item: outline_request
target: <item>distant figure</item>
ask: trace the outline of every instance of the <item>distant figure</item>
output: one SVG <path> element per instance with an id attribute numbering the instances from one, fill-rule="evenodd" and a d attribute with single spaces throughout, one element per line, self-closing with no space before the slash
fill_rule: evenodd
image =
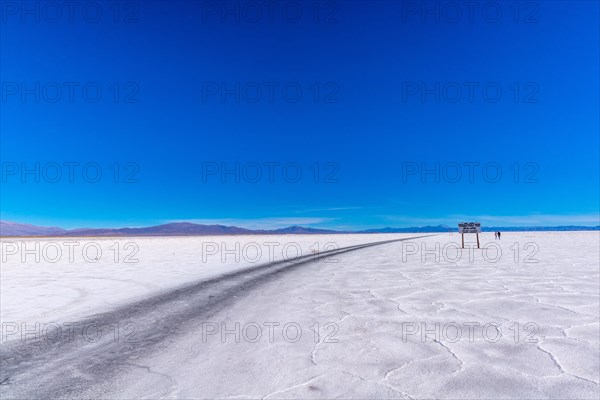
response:
<path id="1" fill-rule="evenodd" d="M 497 232 L 498 238 L 499 241 L 501 238 L 501 232 L 499 231 Z"/>
<path id="2" fill-rule="evenodd" d="M 494 232 L 495 238 L 496 241 L 498 238 L 498 232 L 496 231 Z"/>

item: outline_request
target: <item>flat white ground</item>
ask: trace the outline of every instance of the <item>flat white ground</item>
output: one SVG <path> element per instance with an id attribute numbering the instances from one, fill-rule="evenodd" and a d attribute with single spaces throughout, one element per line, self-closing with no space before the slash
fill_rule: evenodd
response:
<path id="1" fill-rule="evenodd" d="M 89 390 L 79 394 L 85 397 L 120 398 L 463 398 L 479 399 L 596 398 L 600 397 L 600 241 L 599 232 L 507 232 L 496 242 L 492 233 L 481 234 L 481 244 L 489 249 L 456 251 L 461 236 L 444 234 L 365 248 L 304 264 L 255 286 L 236 292 L 235 299 L 208 317 L 175 327 L 168 340 L 153 344 L 152 351 L 130 356 L 125 363 L 110 366 L 119 372 L 104 382 L 89 381 Z M 273 257 L 280 258 L 285 243 L 298 243 L 305 254 L 330 242 L 339 247 L 418 235 L 331 235 L 313 236 L 182 238 L 134 238 L 117 240 L 122 251 L 116 262 L 110 249 L 95 263 L 62 259 L 55 263 L 21 260 L 21 254 L 7 255 L 1 267 L 1 310 L 5 345 L 24 340 L 14 328 L 21 324 L 75 321 L 189 283 L 272 260 L 264 251 L 259 262 L 248 246 L 237 263 L 232 254 L 223 263 L 221 251 L 209 257 L 206 242 L 227 242 L 230 249 L 250 243 L 278 242 Z M 122 263 L 126 242 L 137 243 L 139 263 Z M 17 396 L 28 381 L 20 382 L 20 391 L 12 389 L 10 378 L 2 388 L 3 399 Z M 115 243 L 115 239 L 92 240 L 107 248 Z M 79 375 L 94 375 L 80 366 Z M 470 246 L 475 235 L 467 235 Z M 149 337 L 139 332 L 142 341 Z M 52 368 L 67 368 L 62 363 Z"/>
<path id="2" fill-rule="evenodd" d="M 29 324 L 58 322 L 62 324 L 76 321 L 89 315 L 112 309 L 120 305 L 156 294 L 190 282 L 214 277 L 266 263 L 341 247 L 414 236 L 419 234 L 369 235 L 282 235 L 179 237 L 79 238 L 6 238 L 0 240 L 1 261 L 0 268 L 0 309 L 2 322 L 18 321 Z"/>

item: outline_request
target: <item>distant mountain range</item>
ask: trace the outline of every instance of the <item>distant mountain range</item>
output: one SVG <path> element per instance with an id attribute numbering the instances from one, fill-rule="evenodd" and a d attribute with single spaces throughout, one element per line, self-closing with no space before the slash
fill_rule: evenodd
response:
<path id="1" fill-rule="evenodd" d="M 64 229 L 57 227 L 45 227 L 26 224 L 22 224 L 13 222 L 5 221 L 0 220 L 0 236 L 57 236 L 61 235 L 66 232 Z"/>
<path id="2" fill-rule="evenodd" d="M 83 228 L 67 230 L 57 227 L 47 227 L 24 224 L 6 221 L 0 221 L 0 236 L 50 236 L 54 237 L 69 236 L 181 236 L 237 235 L 262 234 L 316 234 L 345 233 L 338 231 L 309 228 L 297 226 L 293 226 L 281 229 L 267 230 L 254 230 L 242 228 L 234 226 L 214 225 L 208 225 L 185 222 L 171 223 L 154 226 L 138 228 Z"/>
<path id="3" fill-rule="evenodd" d="M 171 223 L 154 226 L 138 228 L 84 228 L 67 230 L 59 227 L 45 227 L 6 221 L 0 221 L 0 236 L 11 237 L 21 237 L 32 236 L 36 237 L 119 236 L 200 236 L 225 235 L 249 235 L 272 234 L 332 234 L 355 233 L 428 233 L 456 231 L 458 230 L 445 225 L 403 228 L 391 228 L 371 229 L 359 231 L 339 231 L 293 226 L 285 228 L 269 230 L 252 230 L 233 226 L 197 224 L 188 222 Z M 600 226 L 591 227 L 583 226 L 556 226 L 552 227 L 483 227 L 482 231 L 583 231 L 600 230 Z"/>
<path id="4" fill-rule="evenodd" d="M 544 226 L 522 227 L 489 227 L 481 226 L 482 232 L 491 232 L 498 231 L 502 232 L 517 231 L 593 231 L 600 230 L 600 226 L 596 226 L 592 227 L 588 226 L 580 226 L 572 225 L 570 226 Z M 355 232 L 358 233 L 423 233 L 448 232 L 450 231 L 457 232 L 459 228 L 452 228 L 446 225 L 440 225 L 436 226 L 415 227 L 407 228 L 390 228 L 372 229 Z"/>

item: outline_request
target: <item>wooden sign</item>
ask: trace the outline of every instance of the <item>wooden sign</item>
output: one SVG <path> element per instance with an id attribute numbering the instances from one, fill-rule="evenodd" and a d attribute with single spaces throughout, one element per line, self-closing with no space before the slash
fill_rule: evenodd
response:
<path id="1" fill-rule="evenodd" d="M 477 248 L 480 248 L 479 235 L 481 231 L 481 224 L 477 222 L 464 222 L 458 224 L 459 233 L 461 233 L 462 241 L 462 248 L 464 248 L 464 234 L 467 233 L 475 233 L 477 237 Z"/>
<path id="2" fill-rule="evenodd" d="M 480 233 L 481 231 L 481 224 L 477 222 L 470 222 L 466 223 L 464 222 L 458 224 L 459 233 Z"/>

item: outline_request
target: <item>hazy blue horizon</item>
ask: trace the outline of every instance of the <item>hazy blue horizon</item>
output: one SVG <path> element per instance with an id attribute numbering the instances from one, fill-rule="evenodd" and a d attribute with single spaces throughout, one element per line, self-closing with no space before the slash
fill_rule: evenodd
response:
<path id="1" fill-rule="evenodd" d="M 395 229 L 401 229 L 437 227 L 443 227 L 451 229 L 457 229 L 457 223 L 452 225 L 445 224 L 413 225 L 378 226 L 355 228 L 336 228 L 324 226 L 320 227 L 311 226 L 310 224 L 299 225 L 285 224 L 285 221 L 274 221 L 261 223 L 242 221 L 217 220 L 213 221 L 167 221 L 154 224 L 144 225 L 126 225 L 120 226 L 116 225 L 96 226 L 72 226 L 50 225 L 40 225 L 4 220 L 0 220 L 0 222 L 7 223 L 13 223 L 21 225 L 28 225 L 47 228 L 59 228 L 67 230 L 86 229 L 112 229 L 135 228 L 148 228 L 170 224 L 185 223 L 189 223 L 203 225 L 217 225 L 229 227 L 234 227 L 252 230 L 274 230 L 293 227 L 309 228 L 328 230 L 356 232 L 370 230 Z M 516 228 L 531 229 L 538 228 L 542 229 L 557 228 L 589 228 L 593 230 L 600 228 L 600 224 L 595 225 L 579 224 L 547 225 L 522 225 L 482 224 L 482 231 L 488 231 L 492 229 L 506 228 L 511 229 Z M 460 220 L 463 221 L 476 221 L 471 219 Z"/>

